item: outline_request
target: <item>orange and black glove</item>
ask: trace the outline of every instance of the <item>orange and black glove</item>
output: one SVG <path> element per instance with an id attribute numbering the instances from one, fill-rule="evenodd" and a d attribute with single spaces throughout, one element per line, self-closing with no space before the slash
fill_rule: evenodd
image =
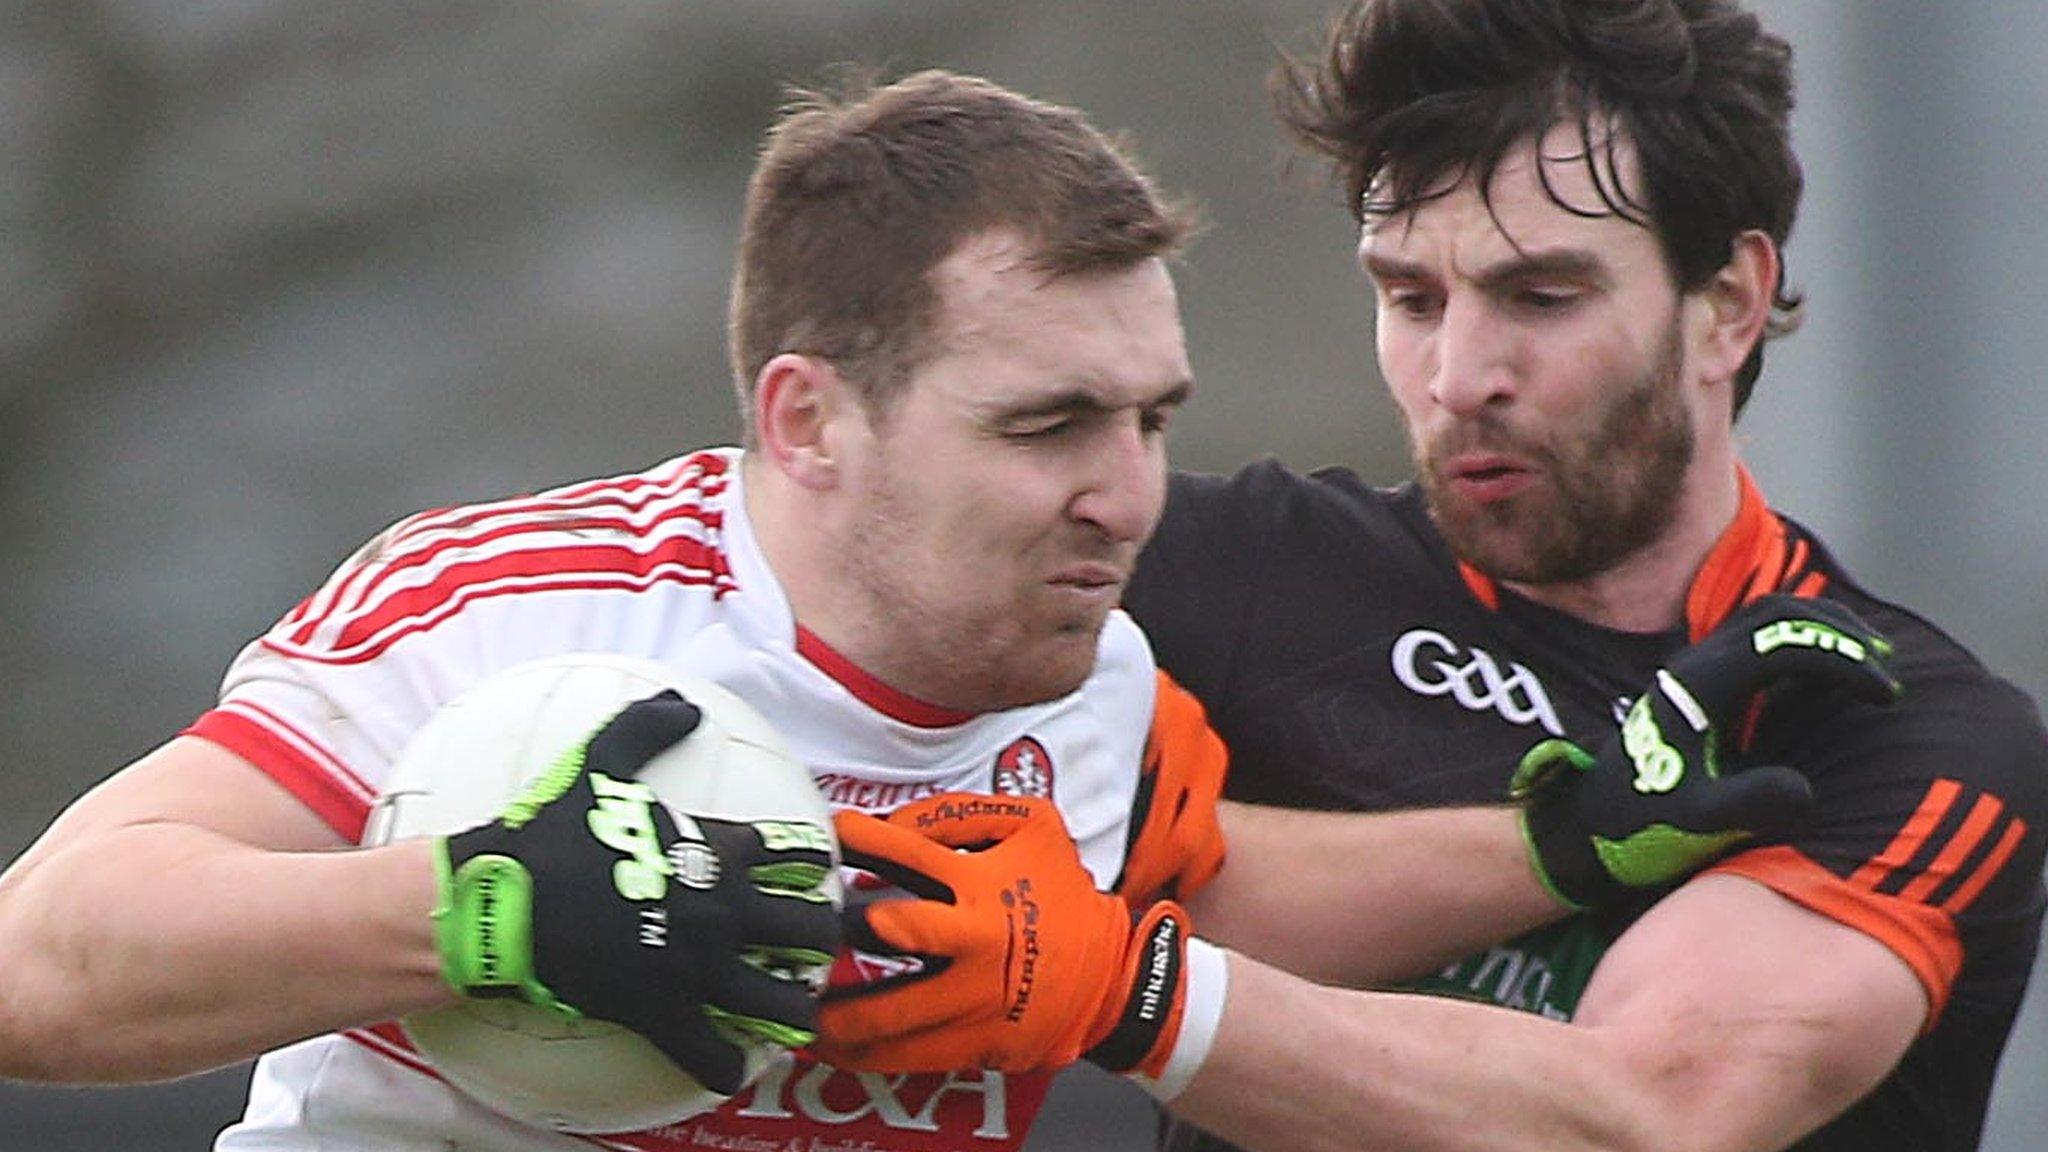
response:
<path id="1" fill-rule="evenodd" d="M 1057 810 L 1048 800 L 946 793 L 903 807 L 884 819 L 847 811 L 836 816 L 843 860 L 909 893 L 863 903 L 850 897 L 844 923 L 847 945 L 871 955 L 914 959 L 909 972 L 826 993 L 815 1050 L 822 1060 L 853 1071 L 920 1072 L 984 1068 L 1013 1072 L 1058 1069 L 1084 1056 L 1114 1071 L 1158 1075 L 1174 1046 L 1182 1020 L 1188 921 L 1178 904 L 1157 902 L 1136 918 L 1120 897 L 1097 891 Z"/>
<path id="2" fill-rule="evenodd" d="M 1226 746 L 1210 726 L 1200 702 L 1163 671 L 1158 673 L 1153 720 L 1132 812 L 1125 868 L 1113 889 L 1137 910 L 1155 898 L 1186 899 L 1208 882 L 1224 863 L 1225 843 L 1217 814 L 1228 763 Z"/>

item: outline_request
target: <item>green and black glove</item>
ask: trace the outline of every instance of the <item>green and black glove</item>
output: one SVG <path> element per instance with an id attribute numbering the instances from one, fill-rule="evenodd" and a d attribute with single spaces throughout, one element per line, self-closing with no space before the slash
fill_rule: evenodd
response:
<path id="1" fill-rule="evenodd" d="M 1788 706 L 1816 709 L 1844 706 L 1844 701 L 1882 705 L 1896 698 L 1902 689 L 1885 664 L 1891 644 L 1846 607 L 1824 600 L 1773 594 L 1734 614 L 1712 634 L 1675 655 L 1626 714 L 1618 732 L 1593 755 L 1566 739 L 1545 740 L 1525 754 L 1510 784 L 1511 797 L 1524 801 L 1522 824 L 1536 872 L 1553 894 L 1578 909 L 1608 905 L 1679 880 L 1749 837 L 1780 835 L 1798 825 L 1813 802 L 1807 777 L 1787 766 L 1734 767 L 1728 763 L 1730 735 L 1746 722 L 1749 702 L 1768 689 Z"/>
<path id="2" fill-rule="evenodd" d="M 743 1085 L 746 1043 L 760 1038 L 794 1048 L 815 1038 L 817 994 L 791 970 L 829 962 L 840 944 L 839 917 L 825 889 L 833 865 L 827 830 L 774 822 L 744 823 L 672 814 L 636 776 L 649 761 L 690 736 L 701 722 L 701 712 L 672 689 L 626 707 L 521 794 L 494 822 L 446 837 L 437 845 L 441 900 L 435 915 L 444 975 L 467 997 L 512 997 L 565 1014 L 612 1021 L 638 1032 L 707 1088 L 729 1095 Z"/>

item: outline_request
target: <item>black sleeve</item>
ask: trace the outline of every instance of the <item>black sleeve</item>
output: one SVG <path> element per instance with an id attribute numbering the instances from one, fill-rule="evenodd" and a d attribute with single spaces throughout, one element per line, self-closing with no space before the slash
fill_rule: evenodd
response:
<path id="1" fill-rule="evenodd" d="M 1906 696 L 1890 709 L 1858 708 L 1781 744 L 1782 758 L 1806 770 L 1816 786 L 1816 818 L 1786 845 L 1737 855 L 1722 867 L 1758 879 L 1796 901 L 1880 939 L 1915 970 L 1939 1013 L 1977 942 L 2017 931 L 2031 936 L 2043 910 L 2044 832 L 2048 832 L 2048 736 L 2031 701 L 2010 684 L 1983 676 L 1915 683 L 1909 678 Z"/>

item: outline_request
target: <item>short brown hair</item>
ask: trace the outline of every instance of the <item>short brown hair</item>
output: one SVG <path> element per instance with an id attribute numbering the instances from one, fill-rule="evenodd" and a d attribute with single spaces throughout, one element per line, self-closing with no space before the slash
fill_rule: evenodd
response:
<path id="1" fill-rule="evenodd" d="M 760 370 L 775 355 L 794 351 L 829 360 L 880 411 L 910 372 L 931 353 L 940 318 L 930 272 L 965 240 L 994 229 L 1011 229 L 1029 246 L 1029 264 L 1051 276 L 1124 268 L 1177 250 L 1191 235 L 1194 219 L 1189 208 L 1163 199 L 1133 161 L 1075 110 L 1031 99 L 980 78 L 931 69 L 882 86 L 858 78 L 833 91 L 796 90 L 769 134 L 749 185 L 729 308 L 729 348 L 736 386 L 751 440 L 751 397 Z"/>
<path id="2" fill-rule="evenodd" d="M 1307 145 L 1331 158 L 1360 220 L 1399 215 L 1465 178 L 1487 196 L 1493 174 L 1511 147 L 1563 122 L 1575 125 L 1606 209 L 1654 232 L 1682 291 L 1698 290 L 1732 258 L 1735 237 L 1754 228 L 1783 248 L 1794 222 L 1804 180 L 1788 134 L 1794 97 L 1790 47 L 1733 0 L 1358 0 L 1334 23 L 1322 60 L 1289 62 L 1275 78 L 1282 116 Z M 1614 125 L 1634 148 L 1642 176 L 1641 201 L 1613 177 Z M 1767 337 L 1796 328 L 1801 297 L 1786 289 L 1781 267 Z M 1735 410 L 1744 406 L 1763 362 L 1761 339 L 1736 376 Z"/>

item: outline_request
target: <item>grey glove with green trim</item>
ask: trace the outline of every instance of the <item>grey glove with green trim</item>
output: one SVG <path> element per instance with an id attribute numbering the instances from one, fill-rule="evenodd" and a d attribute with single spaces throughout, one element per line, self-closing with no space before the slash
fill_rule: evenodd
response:
<path id="1" fill-rule="evenodd" d="M 1610 905 L 1677 881 L 1750 837 L 1782 835 L 1802 822 L 1814 799 L 1808 779 L 1792 767 L 1728 765 L 1730 733 L 1744 723 L 1750 701 L 1767 690 L 1786 695 L 1784 707 L 1821 708 L 1890 703 L 1902 689 L 1885 664 L 1891 644 L 1850 610 L 1830 601 L 1773 594 L 1742 609 L 1706 638 L 1676 654 L 1627 713 L 1617 733 L 1594 754 L 1565 739 L 1545 740 L 1525 754 L 1510 784 L 1511 797 L 1524 801 L 1521 820 L 1535 870 L 1547 888 L 1562 901 L 1580 909 Z"/>
<path id="2" fill-rule="evenodd" d="M 671 813 L 636 776 L 652 759 L 691 735 L 701 722 L 701 712 L 672 689 L 629 705 L 518 797 L 496 821 L 443 838 L 436 846 L 441 902 L 434 915 L 445 978 L 470 998 L 512 997 L 569 1015 L 608 1020 L 637 1031 L 708 1089 L 729 1095 L 743 1085 L 746 1042 L 760 1039 L 795 1048 L 816 1035 L 816 992 L 792 970 L 829 962 L 840 946 L 839 916 L 824 888 L 833 868 L 827 831 L 800 824 L 731 822 Z"/>

